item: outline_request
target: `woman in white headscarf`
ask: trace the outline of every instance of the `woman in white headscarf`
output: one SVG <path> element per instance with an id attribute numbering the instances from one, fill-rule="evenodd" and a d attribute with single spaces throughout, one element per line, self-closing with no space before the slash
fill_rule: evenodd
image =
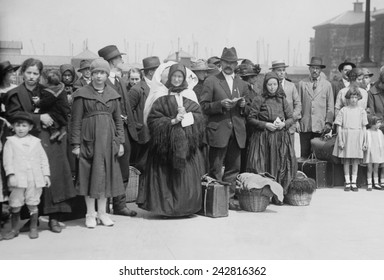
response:
<path id="1" fill-rule="evenodd" d="M 201 177 L 204 171 L 204 161 L 200 150 L 202 144 L 205 126 L 203 116 L 195 94 L 191 88 L 197 83 L 197 78 L 181 64 L 166 64 L 159 67 L 156 71 L 150 93 L 145 105 L 144 120 L 149 129 L 151 138 L 149 144 L 149 150 L 146 169 L 143 179 L 143 183 L 138 195 L 137 204 L 144 209 L 160 215 L 178 217 L 191 215 L 199 211 L 201 207 Z M 167 67 L 170 71 L 166 77 Z M 163 77 L 163 83 L 161 83 L 161 77 Z"/>

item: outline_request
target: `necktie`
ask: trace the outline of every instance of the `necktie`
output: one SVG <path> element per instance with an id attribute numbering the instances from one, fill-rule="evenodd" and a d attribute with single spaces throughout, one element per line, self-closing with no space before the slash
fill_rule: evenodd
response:
<path id="1" fill-rule="evenodd" d="M 313 79 L 313 89 L 314 91 L 317 87 L 317 79 Z"/>

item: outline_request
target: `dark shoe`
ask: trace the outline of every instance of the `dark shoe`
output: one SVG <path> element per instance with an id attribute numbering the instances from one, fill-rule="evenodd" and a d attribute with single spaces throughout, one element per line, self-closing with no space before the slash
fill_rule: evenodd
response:
<path id="1" fill-rule="evenodd" d="M 60 136 L 60 131 L 56 131 L 52 133 L 50 137 L 50 141 L 53 141 Z"/>
<path id="2" fill-rule="evenodd" d="M 357 183 L 351 183 L 351 188 L 353 192 L 358 192 L 358 188 L 356 184 Z"/>
<path id="3" fill-rule="evenodd" d="M 49 223 L 49 227 L 52 232 L 56 233 L 60 233 L 62 230 L 62 229 L 59 223 L 56 219 L 50 219 L 48 225 Z"/>
<path id="4" fill-rule="evenodd" d="M 137 212 L 133 210 L 131 210 L 126 207 L 126 208 L 121 209 L 117 211 L 114 211 L 114 215 L 129 216 L 131 216 L 132 217 L 137 215 Z"/>
<path id="5" fill-rule="evenodd" d="M 9 240 L 14 238 L 18 236 L 19 235 L 19 231 L 11 230 L 11 231 L 7 233 L 4 237 L 4 240 Z"/>
<path id="6" fill-rule="evenodd" d="M 375 184 L 374 183 L 373 188 L 379 190 L 383 190 L 383 188 L 379 185 Z"/>
<path id="7" fill-rule="evenodd" d="M 57 141 L 58 140 L 59 142 L 62 141 L 63 138 L 67 133 L 65 129 L 65 126 L 63 131 L 62 129 L 60 132 L 60 136 L 59 134 Z"/>
<path id="8" fill-rule="evenodd" d="M 233 202 L 229 202 L 229 210 L 238 211 L 240 211 L 241 210 L 240 205 L 236 204 L 238 203 Z"/>
<path id="9" fill-rule="evenodd" d="M 372 191 L 372 184 L 368 184 L 367 187 L 367 191 Z"/>
<path id="10" fill-rule="evenodd" d="M 351 187 L 349 183 L 345 183 L 344 191 L 346 191 L 346 192 L 351 190 Z"/>
<path id="11" fill-rule="evenodd" d="M 19 230 L 18 228 L 20 220 L 20 212 L 16 213 L 12 213 L 11 216 L 12 230 L 5 235 L 4 238 L 5 240 L 9 240 L 14 238 L 18 236 L 19 234 Z"/>

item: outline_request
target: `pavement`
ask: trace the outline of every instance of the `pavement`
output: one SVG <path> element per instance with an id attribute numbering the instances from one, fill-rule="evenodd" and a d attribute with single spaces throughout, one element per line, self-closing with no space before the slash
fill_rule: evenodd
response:
<path id="1" fill-rule="evenodd" d="M 137 217 L 111 216 L 115 223 L 113 227 L 98 226 L 94 229 L 89 229 L 84 226 L 84 219 L 67 221 L 61 234 L 49 232 L 46 217 L 41 217 L 38 239 L 30 240 L 27 233 L 21 233 L 17 238 L 7 241 L 0 241 L 0 260 L 40 260 L 44 259 L 61 260 L 225 260 L 255 260 L 259 259 L 270 260 L 384 260 L 384 191 L 375 190 L 371 192 L 361 189 L 357 192 L 344 192 L 341 187 L 320 189 L 314 192 L 310 206 L 268 205 L 266 212 L 229 211 L 229 216 L 224 218 L 212 218 L 196 215 L 189 218 L 165 219 L 140 209 L 133 203 L 127 205 L 138 212 Z M 9 230 L 10 225 L 6 224 L 2 231 Z"/>

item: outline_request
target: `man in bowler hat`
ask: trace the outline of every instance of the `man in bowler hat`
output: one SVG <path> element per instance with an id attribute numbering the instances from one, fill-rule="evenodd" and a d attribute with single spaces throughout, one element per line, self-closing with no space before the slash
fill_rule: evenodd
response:
<path id="1" fill-rule="evenodd" d="M 346 60 L 338 66 L 338 69 L 342 76 L 338 79 L 334 81 L 331 82 L 334 95 L 334 102 L 336 102 L 337 96 L 340 90 L 344 88 L 349 86 L 350 84 L 347 74 L 349 71 L 356 67 L 357 66 L 353 63 Z"/>
<path id="2" fill-rule="evenodd" d="M 121 97 L 120 101 L 122 117 L 124 124 L 125 143 L 124 144 L 124 155 L 119 158 L 120 166 L 125 187 L 126 187 L 129 179 L 129 171 L 131 148 L 131 141 L 138 141 L 137 133 L 134 119 L 129 99 L 128 97 L 127 86 L 123 79 L 116 75 L 117 69 L 117 65 L 123 63 L 122 54 L 115 45 L 108 45 L 98 51 L 99 56 L 105 59 L 109 63 L 111 70 L 110 74 L 107 80 L 107 84 L 117 91 Z M 113 198 L 113 213 L 117 215 L 130 216 L 136 216 L 136 212 L 127 208 L 126 203 L 126 195 L 121 195 Z"/>
<path id="3" fill-rule="evenodd" d="M 321 72 L 326 66 L 322 64 L 322 59 L 318 57 L 312 57 L 310 63 L 308 64 L 309 68 L 310 76 L 299 82 L 299 94 L 302 105 L 302 117 L 300 121 L 300 133 L 301 157 L 305 158 L 309 156 L 311 151 L 311 138 L 320 137 L 323 132 L 327 132 L 331 130 L 334 114 L 334 100 L 332 87 L 329 81 L 328 81 L 320 75 Z"/>
<path id="4" fill-rule="evenodd" d="M 132 165 L 134 166 L 142 172 L 144 171 L 145 164 L 148 147 L 149 137 L 150 139 L 148 127 L 144 125 L 144 115 L 143 115 L 145 103 L 150 91 L 152 79 L 156 69 L 160 66 L 160 59 L 156 56 L 152 56 L 143 59 L 143 68 L 141 69 L 144 73 L 144 77 L 141 81 L 131 88 L 128 95 L 136 126 L 137 133 L 138 137 L 138 141 L 132 141 L 132 153 L 131 157 Z"/>
<path id="5" fill-rule="evenodd" d="M 245 118 L 245 109 L 246 103 L 244 97 L 249 93 L 248 85 L 233 73 L 238 63 L 238 59 L 235 47 L 229 48 L 224 47 L 221 58 L 220 59 L 222 68 L 221 72 L 206 79 L 202 90 L 201 105 L 203 113 L 207 115 L 207 137 L 209 148 L 209 176 L 221 180 L 230 184 L 230 188 L 229 195 L 230 199 L 229 204 L 229 209 L 234 210 L 239 210 L 239 205 L 235 203 L 234 197 L 235 193 L 235 181 L 240 169 L 240 165 L 241 149 L 245 148 L 246 137 Z M 222 168 L 224 164 L 224 173 L 222 176 Z"/>

